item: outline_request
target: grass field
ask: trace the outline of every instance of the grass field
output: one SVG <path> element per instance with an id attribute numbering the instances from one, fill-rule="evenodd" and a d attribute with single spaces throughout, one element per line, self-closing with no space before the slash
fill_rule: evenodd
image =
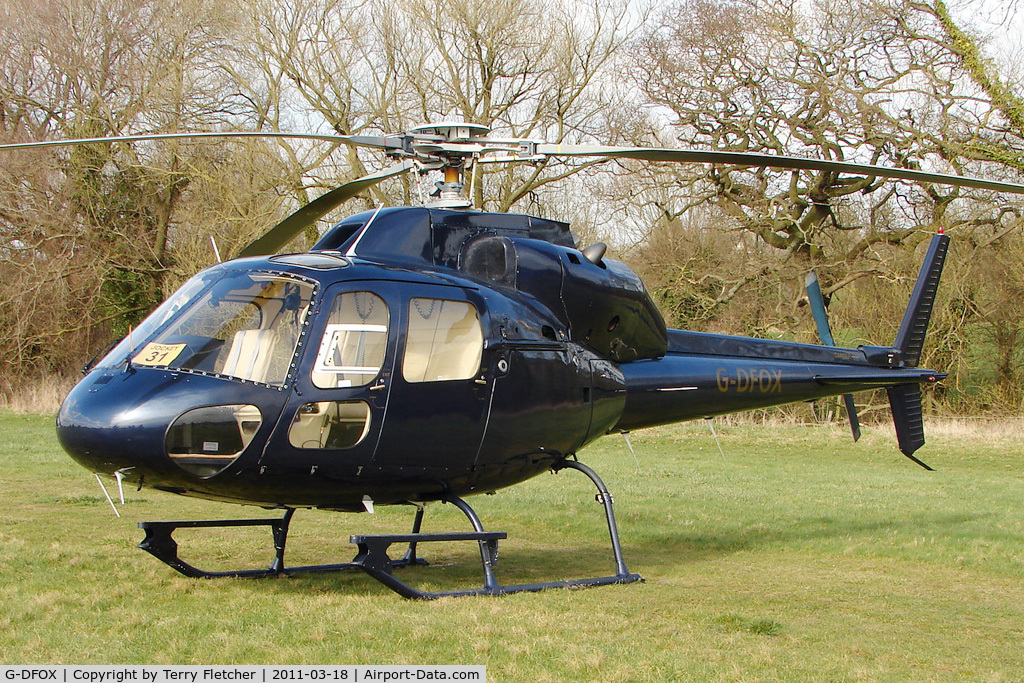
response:
<path id="1" fill-rule="evenodd" d="M 1024 437 L 1018 432 L 934 429 L 920 455 L 939 471 L 928 473 L 899 456 L 890 432 L 870 429 L 856 446 L 840 428 L 718 426 L 724 458 L 703 423 L 633 434 L 640 470 L 620 438 L 609 437 L 581 453 L 613 490 L 628 566 L 645 577 L 645 584 L 424 603 L 404 600 L 359 573 L 272 579 L 187 580 L 136 548 L 139 520 L 262 516 L 262 511 L 185 499 L 151 491 L 131 492 L 121 520 L 115 518 L 91 475 L 67 458 L 56 443 L 51 418 L 0 413 L 0 663 L 103 664 L 173 663 L 486 664 L 490 681 L 909 680 L 1024 681 Z M 507 531 L 497 575 L 507 583 L 608 574 L 613 568 L 603 518 L 589 481 L 575 472 L 544 476 L 493 496 L 470 499 L 489 529 Z M 411 510 L 386 507 L 372 516 L 298 511 L 289 544 L 289 565 L 351 559 L 350 533 L 407 532 Z M 183 557 L 223 568 L 267 565 L 270 540 L 256 532 L 178 531 Z M 478 556 L 474 544 L 424 547 L 432 566 L 409 571 L 410 582 L 436 589 L 479 584 Z M 429 506 L 425 530 L 468 530 L 467 522 L 452 506 Z"/>

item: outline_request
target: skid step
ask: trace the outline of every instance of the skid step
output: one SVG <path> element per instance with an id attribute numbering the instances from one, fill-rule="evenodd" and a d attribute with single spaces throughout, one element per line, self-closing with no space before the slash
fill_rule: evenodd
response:
<path id="1" fill-rule="evenodd" d="M 612 576 L 528 584 L 500 585 L 496 580 L 493 570 L 497 560 L 497 542 L 507 538 L 507 532 L 477 532 L 426 534 L 353 535 L 350 540 L 359 547 L 359 552 L 352 564 L 404 597 L 416 599 L 435 599 L 443 597 L 459 597 L 481 595 L 501 595 L 522 592 L 535 592 L 553 588 L 576 588 L 643 581 L 640 575 L 625 573 Z M 431 592 L 416 589 L 394 576 L 392 570 L 396 563 L 387 554 L 388 547 L 395 543 L 407 543 L 412 544 L 437 541 L 473 541 L 479 543 L 485 578 L 484 587 L 464 590 Z"/>

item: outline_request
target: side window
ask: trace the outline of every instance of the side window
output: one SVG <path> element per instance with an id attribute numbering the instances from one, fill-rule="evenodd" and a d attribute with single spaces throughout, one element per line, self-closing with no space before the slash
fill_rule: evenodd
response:
<path id="1" fill-rule="evenodd" d="M 362 441 L 369 429 L 370 421 L 370 409 L 367 403 L 360 401 L 344 402 L 324 401 L 301 405 L 289 429 L 289 441 L 294 447 L 304 449 L 341 449 L 353 447 Z"/>
<path id="2" fill-rule="evenodd" d="M 321 343 L 312 375 L 312 382 L 319 388 L 355 387 L 368 384 L 378 375 L 384 362 L 388 331 L 389 313 L 385 300 L 370 292 L 360 291 L 342 293 L 334 299 L 326 328 Z"/>
<path id="3" fill-rule="evenodd" d="M 467 302 L 424 298 L 412 298 L 409 303 L 407 336 L 403 364 L 403 377 L 409 383 L 468 379 L 476 375 L 480 365 L 483 346 L 483 333 L 477 308 Z"/>

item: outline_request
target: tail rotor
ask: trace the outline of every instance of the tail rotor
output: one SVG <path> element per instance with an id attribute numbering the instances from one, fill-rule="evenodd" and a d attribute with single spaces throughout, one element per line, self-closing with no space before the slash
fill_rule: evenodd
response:
<path id="1" fill-rule="evenodd" d="M 887 366 L 907 369 L 917 367 L 920 361 L 925 337 L 930 320 L 950 238 L 941 232 L 932 239 L 904 317 L 892 348 L 873 348 L 874 352 L 883 352 Z M 933 469 L 913 455 L 925 442 L 921 388 L 916 382 L 887 387 L 887 391 L 900 450 L 906 457 L 927 470 Z M 806 289 L 810 306 L 821 339 L 827 346 L 835 346 L 817 274 L 812 272 L 806 276 Z M 843 397 L 855 442 L 860 436 L 860 426 L 852 394 L 845 394 Z"/>
<path id="2" fill-rule="evenodd" d="M 809 304 L 816 324 L 819 335 L 823 343 L 829 346 L 836 346 L 829 324 L 820 284 L 816 273 L 812 272 L 806 276 L 805 281 Z M 861 429 L 853 395 L 848 393 L 843 395 L 844 402 L 854 441 L 858 441 L 861 436 Z"/>

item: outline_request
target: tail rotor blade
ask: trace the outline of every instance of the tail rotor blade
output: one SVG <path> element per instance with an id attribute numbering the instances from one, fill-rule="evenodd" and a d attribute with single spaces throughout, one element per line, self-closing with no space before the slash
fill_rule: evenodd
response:
<path id="1" fill-rule="evenodd" d="M 820 287 L 819 280 L 815 272 L 811 272 L 806 277 L 805 281 L 809 304 L 822 342 L 829 346 L 836 346 L 828 321 L 827 312 Z M 844 394 L 843 398 L 854 441 L 858 441 L 861 436 L 861 431 L 853 394 Z"/>
<path id="2" fill-rule="evenodd" d="M 271 254 L 282 248 L 320 218 L 350 198 L 388 178 L 405 172 L 413 168 L 413 161 L 406 160 L 344 184 L 328 192 L 302 207 L 279 223 L 262 236 L 248 245 L 239 252 L 238 257 L 244 257 Z"/>
<path id="3" fill-rule="evenodd" d="M 855 442 L 859 441 L 861 434 L 859 419 L 854 401 L 853 394 L 844 394 L 843 398 L 851 428 L 852 435 Z"/>
<path id="4" fill-rule="evenodd" d="M 818 277 L 813 271 L 805 277 L 805 282 L 809 305 L 820 337 L 823 343 L 829 346 L 836 346 L 829 326 L 827 314 L 822 294 Z"/>

